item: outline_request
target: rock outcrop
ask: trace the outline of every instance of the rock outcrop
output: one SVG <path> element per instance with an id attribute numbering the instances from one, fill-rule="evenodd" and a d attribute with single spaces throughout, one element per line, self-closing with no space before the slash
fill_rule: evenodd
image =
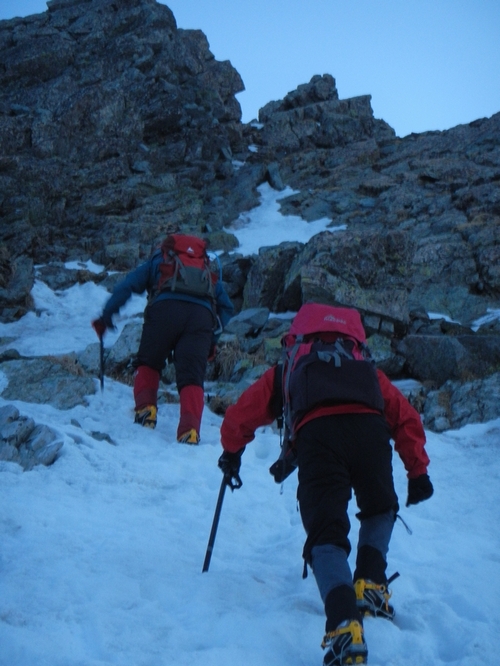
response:
<path id="1" fill-rule="evenodd" d="M 0 133 L 2 148 L 0 168 L 2 230 L 0 241 L 10 257 L 27 255 L 39 263 L 90 256 L 107 265 L 124 269 L 133 267 L 149 251 L 167 224 L 199 231 L 209 225 L 218 229 L 233 216 L 225 212 L 242 192 L 224 196 L 218 181 L 229 181 L 233 175 L 232 155 L 242 148 L 241 110 L 234 94 L 243 90 L 243 80 L 229 62 L 215 61 L 203 32 L 179 30 L 169 7 L 151 0 L 50 0 L 47 13 L 0 22 Z M 251 189 L 245 197 L 256 199 Z"/>
<path id="2" fill-rule="evenodd" d="M 298 214 L 310 221 L 329 216 L 334 227 L 345 226 L 345 230 L 312 239 L 297 256 L 286 282 L 300 292 L 301 301 L 316 297 L 350 304 L 407 324 L 410 310 L 423 308 L 469 325 L 491 308 L 498 307 L 500 293 L 500 114 L 449 130 L 397 138 L 383 122 L 374 120 L 368 100 L 342 105 L 338 99 L 334 78 L 316 77 L 287 96 L 282 102 L 269 104 L 261 110 L 262 129 L 252 131 L 252 140 L 258 148 L 258 159 L 278 160 L 281 180 L 298 192 L 283 200 L 281 206 L 284 213 Z M 284 127 L 297 139 L 293 142 Z M 325 133 L 331 140 L 325 145 Z"/>
<path id="3" fill-rule="evenodd" d="M 275 315 L 297 310 L 304 301 L 315 300 L 359 309 L 378 363 L 393 379 L 416 378 L 423 386 L 414 400 L 436 428 L 464 423 L 465 388 L 472 382 L 492 382 L 500 369 L 500 325 L 479 323 L 500 307 L 500 114 L 450 129 L 398 138 L 384 120 L 374 118 L 369 95 L 341 100 L 332 75 L 316 75 L 281 100 L 269 102 L 260 112 L 258 121 L 243 125 L 237 95 L 245 86 L 230 62 L 217 62 L 202 31 L 178 29 L 171 10 L 153 0 L 49 0 L 47 12 L 0 23 L 0 321 L 13 322 L 34 307 L 30 295 L 35 275 L 56 290 L 90 279 L 111 289 L 122 273 L 140 263 L 169 229 L 202 234 L 220 254 L 222 277 L 241 317 L 224 336 L 209 378 L 223 383 L 215 409 L 222 410 L 246 383 L 279 357 L 279 339 L 286 323 Z M 278 191 L 290 186 L 295 192 L 281 200 L 281 211 L 311 221 L 329 217 L 332 225 L 305 244 L 292 241 L 271 248 L 265 238 L 258 256 L 239 256 L 236 239 L 227 229 L 239 216 L 259 204 L 258 186 L 266 181 Z M 65 364 L 51 359 L 16 359 L 11 343 L 0 364 L 10 381 L 2 396 L 16 400 L 24 386 L 15 387 L 15 376 L 30 369 L 46 381 Z M 110 375 L 130 383 L 133 351 L 140 323 L 132 325 L 107 358 Z M 98 358 L 95 346 L 78 355 L 75 400 L 83 400 Z M 500 409 L 473 383 L 477 403 L 467 418 L 493 417 Z M 91 260 L 106 267 L 101 274 L 66 269 L 63 262 Z M 30 399 L 45 399 L 42 383 Z M 448 404 L 446 414 L 435 406 Z"/>
<path id="4" fill-rule="evenodd" d="M 19 463 L 26 471 L 37 465 L 49 465 L 53 463 L 63 446 L 63 441 L 55 430 L 45 425 L 37 425 L 31 418 L 21 415 L 18 409 L 12 405 L 0 406 L 0 461 Z"/>

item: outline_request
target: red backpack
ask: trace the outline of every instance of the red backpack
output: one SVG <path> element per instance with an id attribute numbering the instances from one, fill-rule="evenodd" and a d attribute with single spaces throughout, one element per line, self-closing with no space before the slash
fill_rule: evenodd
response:
<path id="1" fill-rule="evenodd" d="M 306 413 L 317 406 L 347 403 L 360 403 L 383 413 L 384 403 L 375 366 L 366 342 L 366 337 L 359 313 L 353 309 L 310 303 L 302 306 L 294 319 L 289 333 L 282 338 L 283 355 L 282 388 L 284 417 L 289 437 L 293 439 L 295 427 Z"/>
<path id="2" fill-rule="evenodd" d="M 159 292 L 166 290 L 201 298 L 208 298 L 215 302 L 215 288 L 218 277 L 210 268 L 210 260 L 207 253 L 207 243 L 202 239 L 192 235 L 176 234 L 171 234 L 162 242 L 161 249 L 163 260 L 159 265 L 160 278 L 154 293 L 155 297 Z"/>
<path id="3" fill-rule="evenodd" d="M 281 483 L 297 467 L 297 454 L 293 444 L 295 429 L 307 412 L 318 406 L 348 403 L 360 403 L 383 413 L 384 403 L 375 366 L 366 342 L 366 337 L 359 313 L 355 310 L 311 303 L 302 306 L 294 319 L 289 332 L 282 338 L 283 362 L 276 367 L 272 409 L 280 429 L 281 451 L 280 457 L 269 469 L 277 483 Z M 283 423 L 285 427 L 282 436 Z"/>

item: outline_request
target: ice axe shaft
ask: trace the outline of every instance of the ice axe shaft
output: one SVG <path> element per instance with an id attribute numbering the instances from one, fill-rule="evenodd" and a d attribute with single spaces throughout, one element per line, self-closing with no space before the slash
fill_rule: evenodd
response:
<path id="1" fill-rule="evenodd" d="M 100 338 L 100 373 L 99 377 L 100 381 L 101 391 L 103 391 L 104 387 L 104 348 L 103 335 L 101 335 Z"/>
<path id="2" fill-rule="evenodd" d="M 225 492 L 227 484 L 225 477 L 223 477 L 220 488 L 216 507 L 215 511 L 208 543 L 204 562 L 202 572 L 207 572 L 209 568 L 219 521 L 220 516 Z"/>

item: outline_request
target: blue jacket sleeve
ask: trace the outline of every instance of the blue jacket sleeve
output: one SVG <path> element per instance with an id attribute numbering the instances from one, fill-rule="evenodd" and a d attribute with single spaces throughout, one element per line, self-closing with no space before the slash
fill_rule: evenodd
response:
<path id="1" fill-rule="evenodd" d="M 155 269 L 150 259 L 131 272 L 121 281 L 116 285 L 111 296 L 107 302 L 103 310 L 102 316 L 107 325 L 112 325 L 112 316 L 119 312 L 120 308 L 128 301 L 133 293 L 140 294 L 151 288 L 154 270 Z"/>

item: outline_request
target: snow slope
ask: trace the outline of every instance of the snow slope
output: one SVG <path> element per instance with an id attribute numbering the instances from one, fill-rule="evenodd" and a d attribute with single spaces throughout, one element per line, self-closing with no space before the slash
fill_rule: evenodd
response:
<path id="1" fill-rule="evenodd" d="M 51 467 L 38 467 L 26 473 L 15 463 L 0 462 L 0 666 L 234 666 L 309 666 L 322 664 L 323 609 L 312 574 L 303 581 L 301 552 L 304 536 L 295 500 L 296 476 L 289 477 L 281 490 L 266 470 L 279 454 L 279 438 L 271 428 L 262 429 L 244 454 L 241 473 L 244 486 L 233 493 L 227 490 L 209 572 L 201 573 L 221 479 L 218 467 L 220 418 L 206 409 L 199 447 L 176 444 L 177 405 L 160 405 L 158 428 L 151 432 L 133 424 L 132 389 L 106 378 L 103 392 L 90 397 L 88 405 L 61 412 L 49 406 L 15 402 L 21 413 L 56 428 L 65 439 L 61 455 Z M 500 420 L 438 435 L 428 432 L 429 471 L 436 490 L 430 501 L 405 509 L 406 481 L 403 465 L 395 455 L 394 470 L 402 517 L 412 530 L 411 536 L 397 520 L 389 555 L 389 575 L 398 570 L 401 575 L 392 585 L 396 622 L 368 618 L 365 624 L 370 666 L 474 666 L 497 663 L 500 652 L 499 626 L 500 558 L 500 424 Z M 33 292 L 40 316 L 28 315 L 15 324 L 0 325 L 0 336 L 18 338 L 10 344 L 24 353 L 41 354 L 83 349 L 95 339 L 90 323 L 108 296 L 102 287 L 85 284 L 57 294 L 38 282 Z M 138 298 L 123 311 L 118 330 L 145 305 Z M 352 535 L 355 544 L 357 522 L 351 505 Z M 95 438 L 95 433 L 107 434 L 113 443 Z M 0 388 L 7 381 L 0 372 Z"/>

